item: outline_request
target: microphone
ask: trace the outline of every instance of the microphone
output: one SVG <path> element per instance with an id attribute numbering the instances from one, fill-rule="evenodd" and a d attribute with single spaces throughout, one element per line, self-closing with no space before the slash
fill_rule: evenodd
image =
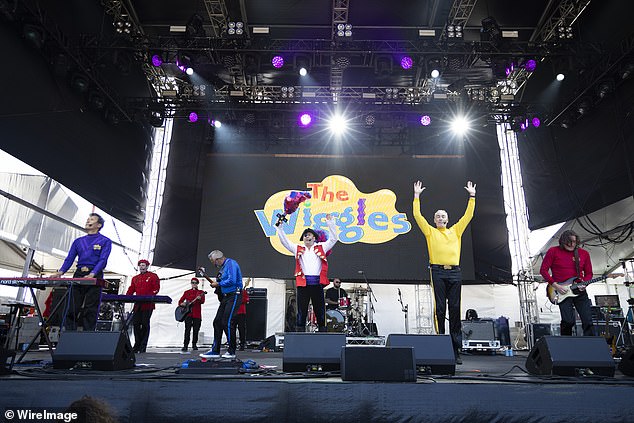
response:
<path id="1" fill-rule="evenodd" d="M 398 289 L 398 294 L 400 298 L 401 294 L 400 288 L 396 288 Z"/>
<path id="2" fill-rule="evenodd" d="M 358 270 L 357 273 L 360 274 L 364 274 L 364 271 L 362 270 Z"/>

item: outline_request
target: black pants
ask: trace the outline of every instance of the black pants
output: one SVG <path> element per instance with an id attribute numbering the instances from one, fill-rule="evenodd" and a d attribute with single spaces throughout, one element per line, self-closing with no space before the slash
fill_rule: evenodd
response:
<path id="1" fill-rule="evenodd" d="M 244 347 L 246 344 L 246 314 L 237 314 L 236 316 L 237 328 L 239 335 L 240 346 Z"/>
<path id="2" fill-rule="evenodd" d="M 236 313 L 238 308 L 242 301 L 241 294 L 230 293 L 224 295 L 221 301 L 213 322 L 214 334 L 214 339 L 212 347 L 212 350 L 220 353 L 223 331 L 226 336 L 229 344 L 228 353 L 235 354 L 237 345 L 236 338 Z"/>
<path id="3" fill-rule="evenodd" d="M 435 301 L 435 320 L 436 332 L 439 334 L 445 334 L 445 321 L 447 305 L 449 310 L 449 329 L 455 353 L 462 347 L 462 334 L 460 308 L 461 306 L 461 273 L 460 269 L 447 269 L 431 267 L 432 285 Z"/>
<path id="4" fill-rule="evenodd" d="M 132 320 L 134 332 L 135 340 L 133 349 L 138 352 L 145 352 L 146 350 L 150 332 L 150 321 L 153 310 L 143 310 L 137 309 L 138 305 L 135 308 Z"/>
<path id="5" fill-rule="evenodd" d="M 308 285 L 303 287 L 299 286 L 297 288 L 297 325 L 296 330 L 299 332 L 304 332 L 306 327 L 306 323 L 308 311 L 309 303 L 312 302 L 313 307 L 319 331 L 326 331 L 325 316 L 325 309 L 324 290 L 322 284 L 316 285 Z"/>
<path id="6" fill-rule="evenodd" d="M 84 331 L 94 331 L 96 327 L 98 309 L 100 302 L 102 288 L 98 286 L 72 286 L 70 289 L 66 311 L 66 319 L 64 326 L 66 330 L 77 330 L 77 327 L 80 323 Z M 89 274 L 90 270 L 84 272 L 78 269 L 74 273 L 73 278 L 82 278 Z M 99 279 L 103 274 L 95 276 Z"/>
<path id="7" fill-rule="evenodd" d="M 192 347 L 197 347 L 198 338 L 199 332 L 201 326 L 202 318 L 194 318 L 188 315 L 185 319 L 184 347 L 188 347 L 190 340 L 190 333 L 193 328 L 192 343 Z"/>
<path id="8" fill-rule="evenodd" d="M 582 322 L 583 332 L 584 336 L 593 336 L 594 332 L 592 320 L 591 307 L 591 302 L 586 292 L 584 292 L 575 297 L 570 297 L 559 303 L 561 318 L 561 335 L 571 336 L 573 327 L 574 327 L 576 322 L 574 310 L 575 308 Z"/>

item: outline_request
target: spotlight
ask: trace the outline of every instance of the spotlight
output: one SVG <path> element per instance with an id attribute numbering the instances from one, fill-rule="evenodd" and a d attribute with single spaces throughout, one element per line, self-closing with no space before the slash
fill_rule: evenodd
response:
<path id="1" fill-rule="evenodd" d="M 328 125 L 329 129 L 336 135 L 342 135 L 347 130 L 348 124 L 347 120 L 343 116 L 339 115 L 335 115 L 329 120 Z"/>
<path id="2" fill-rule="evenodd" d="M 536 116 L 532 118 L 531 121 L 532 126 L 536 128 L 540 126 L 541 124 L 541 120 L 537 117 Z"/>
<path id="3" fill-rule="evenodd" d="M 299 117 L 298 122 L 300 126 L 304 127 L 308 127 L 312 123 L 313 119 L 310 113 L 301 113 Z"/>
<path id="4" fill-rule="evenodd" d="M 177 59 L 176 62 L 177 67 L 183 72 L 184 72 L 189 75 L 192 75 L 194 71 L 192 67 L 191 68 L 192 61 L 190 56 L 186 54 L 181 53 Z"/>
<path id="5" fill-rule="evenodd" d="M 217 120 L 215 119 L 210 121 L 210 125 L 215 127 L 216 128 L 221 128 L 222 124 L 220 120 Z"/>
<path id="6" fill-rule="evenodd" d="M 271 62 L 274 67 L 278 69 L 281 68 L 284 64 L 284 59 L 282 56 L 278 55 L 275 56 L 274 55 L 271 61 Z"/>
<path id="7" fill-rule="evenodd" d="M 527 60 L 524 66 L 524 67 L 527 72 L 531 72 L 535 71 L 537 64 L 535 60 L 534 59 L 531 59 Z"/>
<path id="8" fill-rule="evenodd" d="M 234 21 L 229 21 L 227 25 L 227 28 L 226 32 L 229 37 L 232 38 L 242 37 L 244 34 L 244 24 L 242 21 L 232 22 Z"/>
<path id="9" fill-rule="evenodd" d="M 160 67 L 163 63 L 162 57 L 157 54 L 154 54 L 151 58 L 151 62 L 153 66 L 158 67 Z"/>
<path id="10" fill-rule="evenodd" d="M 403 58 L 402 56 L 400 63 L 402 68 L 405 70 L 411 69 L 413 65 L 413 61 L 411 57 L 409 56 L 404 56 Z"/>
<path id="11" fill-rule="evenodd" d="M 447 38 L 454 40 L 459 40 L 463 38 L 462 25 L 457 25 L 449 24 L 446 26 L 446 30 Z"/>
<path id="12" fill-rule="evenodd" d="M 577 112 L 582 116 L 586 115 L 586 114 L 590 111 L 592 104 L 590 100 L 591 99 L 585 98 L 580 101 L 580 102 L 577 107 Z"/>
<path id="13" fill-rule="evenodd" d="M 433 69 L 431 72 L 431 77 L 434 78 L 438 78 L 440 74 L 440 73 L 437 69 Z"/>
<path id="14" fill-rule="evenodd" d="M 350 58 L 346 56 L 339 56 L 335 58 L 335 65 L 340 69 L 345 69 L 350 66 Z"/>
<path id="15" fill-rule="evenodd" d="M 190 114 L 189 112 L 188 121 L 192 123 L 199 121 L 198 120 L 198 114 L 195 112 L 191 112 Z"/>
<path id="16" fill-rule="evenodd" d="M 346 24 L 340 23 L 339 23 L 336 28 L 336 33 L 337 37 L 344 38 L 351 38 L 352 36 L 352 25 L 347 23 Z"/>
<path id="17" fill-rule="evenodd" d="M 429 126 L 431 123 L 431 117 L 428 115 L 422 115 L 420 118 L 420 124 L 423 126 Z"/>
<path id="18" fill-rule="evenodd" d="M 306 68 L 302 67 L 303 68 L 300 68 L 299 72 L 300 76 L 306 76 L 307 74 L 308 73 Z"/>
<path id="19" fill-rule="evenodd" d="M 607 96 L 612 90 L 612 86 L 610 82 L 606 81 L 601 81 L 597 87 L 597 94 L 599 98 L 603 98 Z"/>
<path id="20" fill-rule="evenodd" d="M 23 31 L 23 35 L 25 39 L 35 47 L 39 49 L 43 47 L 45 39 L 46 39 L 44 30 L 41 27 L 30 24 L 25 24 Z"/>
<path id="21" fill-rule="evenodd" d="M 460 135 L 461 135 L 465 134 L 468 130 L 470 126 L 468 121 L 463 117 L 456 117 L 451 123 L 451 127 L 454 133 Z"/>
<path id="22" fill-rule="evenodd" d="M 365 116 L 365 125 L 369 127 L 374 126 L 376 119 L 375 115 L 372 113 L 371 113 Z"/>
<path id="23" fill-rule="evenodd" d="M 71 87 L 77 92 L 81 94 L 85 93 L 88 91 L 89 85 L 89 81 L 87 77 L 85 75 L 77 73 L 72 76 L 71 81 Z"/>
<path id="24" fill-rule="evenodd" d="M 556 80 L 559 81 L 563 81 L 565 77 L 566 76 L 562 73 L 558 73 L 556 76 Z"/>

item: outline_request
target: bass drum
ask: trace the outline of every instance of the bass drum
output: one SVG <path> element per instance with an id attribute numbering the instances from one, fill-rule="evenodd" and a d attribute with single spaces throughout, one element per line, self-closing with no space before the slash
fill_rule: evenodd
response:
<path id="1" fill-rule="evenodd" d="M 345 332 L 345 317 L 340 311 L 336 310 L 326 310 L 326 322 L 327 332 Z"/>

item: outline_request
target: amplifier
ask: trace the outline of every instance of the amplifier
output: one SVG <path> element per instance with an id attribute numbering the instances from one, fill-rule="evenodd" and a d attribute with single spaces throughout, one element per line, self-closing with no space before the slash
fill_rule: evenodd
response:
<path id="1" fill-rule="evenodd" d="M 247 288 L 246 290 L 250 298 L 264 297 L 265 299 L 267 296 L 267 288 Z"/>
<path id="2" fill-rule="evenodd" d="M 481 320 L 462 320 L 462 333 L 464 341 L 475 340 L 495 340 L 494 325 L 492 320 Z"/>

